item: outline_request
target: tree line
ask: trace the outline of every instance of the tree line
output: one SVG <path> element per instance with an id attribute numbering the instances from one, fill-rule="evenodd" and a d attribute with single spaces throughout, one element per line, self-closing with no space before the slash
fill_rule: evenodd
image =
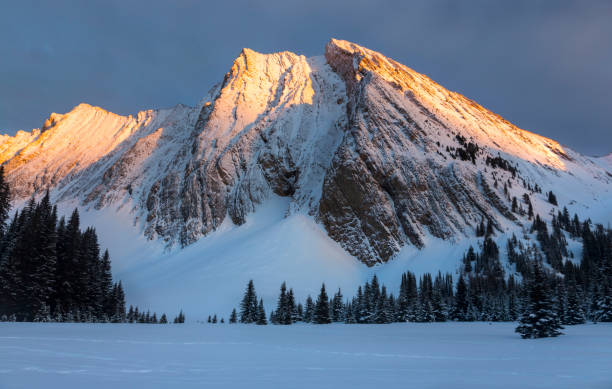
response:
<path id="1" fill-rule="evenodd" d="M 113 282 L 110 257 L 107 250 L 101 253 L 96 232 L 92 226 L 81 230 L 78 209 L 74 210 L 68 220 L 63 217 L 58 218 L 57 207 L 52 205 L 48 191 L 38 203 L 32 198 L 21 210 L 16 212 L 8 224 L 4 218 L 0 232 L 0 317 L 5 320 L 28 321 L 67 321 L 84 322 L 99 321 L 122 322 L 126 319 L 124 290 L 121 282 Z M 5 217 L 11 203 L 4 197 L 9 191 L 0 190 L 0 215 Z M 0 187 L 7 185 L 2 178 Z"/>
<path id="2" fill-rule="evenodd" d="M 553 217 L 551 234 L 545 222 L 536 214 L 530 231 L 535 235 L 538 244 L 527 245 L 514 236 L 508 240 L 507 251 L 510 264 L 514 265 L 520 281 L 512 275 L 506 276 L 499 258 L 500 250 L 491 236 L 490 228 L 479 227 L 485 231 L 480 252 L 470 247 L 462 259 L 462 268 L 456 282 L 451 274 L 423 274 L 420 278 L 410 271 L 402 274 L 399 292 L 396 296 L 380 283 L 376 275 L 358 289 L 355 296 L 345 299 L 340 289 L 329 298 L 324 283 L 315 301 L 310 295 L 304 302 L 297 302 L 293 290 L 283 283 L 280 288 L 276 309 L 266 316 L 262 299 L 258 299 L 253 281 L 249 281 L 240 306 L 240 315 L 233 309 L 229 322 L 287 325 L 299 322 L 322 324 L 337 322 L 364 324 L 381 324 L 397 322 L 492 321 L 520 321 L 516 331 L 526 338 L 560 335 L 563 325 L 581 324 L 589 320 L 596 322 L 612 322 L 612 230 L 593 224 L 590 220 L 580 221 L 576 215 L 572 220 L 565 209 Z M 579 264 L 574 263 L 568 253 L 566 235 L 582 241 L 582 258 Z"/>

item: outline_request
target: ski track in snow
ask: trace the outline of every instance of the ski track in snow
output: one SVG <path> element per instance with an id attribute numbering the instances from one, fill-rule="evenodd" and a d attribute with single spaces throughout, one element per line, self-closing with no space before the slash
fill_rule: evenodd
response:
<path id="1" fill-rule="evenodd" d="M 317 325 L 270 326 L 187 324 L 181 325 L 0 323 L 0 389 L 57 387 L 68 388 L 165 388 L 169 387 L 192 388 L 213 387 L 240 388 L 312 387 L 329 388 L 349 387 L 422 388 L 610 388 L 612 382 L 612 324 L 586 325 L 567 327 L 560 338 L 524 340 L 513 332 L 515 323 L 472 323 L 399 324 L 383 325 Z"/>

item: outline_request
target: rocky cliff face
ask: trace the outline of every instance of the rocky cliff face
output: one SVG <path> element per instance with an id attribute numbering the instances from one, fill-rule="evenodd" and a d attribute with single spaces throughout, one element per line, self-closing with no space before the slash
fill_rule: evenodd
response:
<path id="1" fill-rule="evenodd" d="M 368 266 L 389 260 L 403 245 L 424 246 L 430 237 L 449 239 L 472 234 L 476 224 L 488 219 L 499 229 L 521 223 L 521 216 L 510 211 L 511 197 L 523 195 L 523 188 L 571 182 L 578 188 L 587 180 L 593 193 L 610 186 L 610 175 L 603 167 L 553 141 L 522 130 L 461 95 L 449 91 L 420 74 L 379 54 L 345 41 L 330 40 L 323 57 L 307 58 L 287 52 L 265 55 L 244 48 L 225 77 L 196 107 L 179 106 L 166 110 L 140 112 L 135 116 L 122 117 L 84 104 L 64 115 L 52 114 L 40 130 L 0 138 L 0 158 L 19 199 L 51 188 L 59 200 L 76 200 L 95 208 L 127 206 L 150 239 L 163 239 L 169 244 L 187 245 L 218 227 L 227 216 L 236 224 L 244 224 L 246 214 L 257 211 L 258 204 L 273 195 L 291 198 L 289 212 L 307 213 L 320 222 L 335 241 Z"/>

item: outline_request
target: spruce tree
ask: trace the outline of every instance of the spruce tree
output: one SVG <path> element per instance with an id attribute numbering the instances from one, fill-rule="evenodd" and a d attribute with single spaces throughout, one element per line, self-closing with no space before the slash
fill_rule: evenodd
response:
<path id="1" fill-rule="evenodd" d="M 262 299 L 260 299 L 257 311 L 257 317 L 256 324 L 259 325 L 267 325 L 267 322 L 266 315 Z"/>
<path id="2" fill-rule="evenodd" d="M 344 315 L 343 296 L 341 291 L 339 287 L 337 294 L 334 295 L 332 305 L 332 320 L 333 322 L 337 322 L 344 321 Z"/>
<path id="3" fill-rule="evenodd" d="M 529 282 L 528 287 L 528 298 L 525 311 L 522 316 L 516 331 L 523 338 L 555 337 L 562 334 L 560 330 L 562 329 L 555 311 L 553 302 L 551 299 L 546 276 L 540 262 L 536 261 L 534 264 L 533 277 Z"/>
<path id="4" fill-rule="evenodd" d="M 304 312 L 304 321 L 308 323 L 309 323 L 313 322 L 314 318 L 315 306 L 312 297 L 309 295 L 306 300 L 306 304 Z"/>
<path id="5" fill-rule="evenodd" d="M 276 324 L 287 325 L 291 324 L 291 309 L 289 305 L 287 290 L 285 281 L 283 282 L 280 288 L 280 292 L 279 297 L 277 303 L 277 308 L 274 314 L 274 319 L 273 323 Z"/>
<path id="6" fill-rule="evenodd" d="M 234 324 L 238 321 L 236 309 L 234 308 L 231 313 L 230 315 L 229 322 L 230 324 Z"/>
<path id="7" fill-rule="evenodd" d="M 115 301 L 113 301 L 113 297 L 111 294 L 113 285 L 112 278 L 110 257 L 108 251 L 109 250 L 105 250 L 100 262 L 99 268 L 100 280 L 100 289 L 103 308 L 103 314 L 107 316 L 110 320 L 115 313 Z"/>
<path id="8" fill-rule="evenodd" d="M 556 197 L 552 191 L 548 192 L 548 202 L 553 205 L 557 206 L 558 205 Z"/>
<path id="9" fill-rule="evenodd" d="M 288 293 L 287 294 L 287 305 L 288 317 L 287 324 L 291 324 L 296 322 L 297 320 L 298 313 L 297 312 L 297 307 L 295 301 L 294 293 L 292 288 L 290 288 Z"/>
<path id="10" fill-rule="evenodd" d="M 329 306 L 329 302 L 327 294 L 325 290 L 325 284 L 322 284 L 321 290 L 316 302 L 314 314 L 314 318 L 313 322 L 317 324 L 327 324 L 331 323 L 329 311 L 330 311 Z"/>
<path id="11" fill-rule="evenodd" d="M 257 297 L 254 285 L 253 280 L 250 280 L 242 300 L 241 305 L 240 322 L 248 324 L 249 323 L 253 323 L 257 321 L 258 312 Z"/>
<path id="12" fill-rule="evenodd" d="M 595 305 L 594 320 L 600 322 L 612 322 L 612 287 L 611 289 L 604 280 L 604 285 L 600 289 L 595 298 Z"/>
<path id="13" fill-rule="evenodd" d="M 452 318 L 459 321 L 469 321 L 468 312 L 469 304 L 467 287 L 464 279 L 462 274 L 457 283 L 457 291 L 455 297 L 455 302 L 454 302 Z"/>
<path id="14" fill-rule="evenodd" d="M 567 302 L 567 307 L 566 314 L 561 324 L 568 325 L 584 324 L 586 320 L 584 311 L 579 297 L 577 287 L 574 280 L 570 280 L 568 283 Z"/>

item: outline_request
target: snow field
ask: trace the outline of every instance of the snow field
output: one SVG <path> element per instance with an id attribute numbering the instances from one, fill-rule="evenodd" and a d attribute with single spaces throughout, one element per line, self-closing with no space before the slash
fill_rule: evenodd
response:
<path id="1" fill-rule="evenodd" d="M 277 326 L 188 324 L 180 325 L 0 323 L 0 388 L 144 388 L 335 388 L 546 388 L 610 388 L 612 384 L 612 325 L 602 324 L 567 327 L 560 338 L 524 340 L 513 332 L 515 323 L 457 323 L 369 325 L 307 325 Z"/>

